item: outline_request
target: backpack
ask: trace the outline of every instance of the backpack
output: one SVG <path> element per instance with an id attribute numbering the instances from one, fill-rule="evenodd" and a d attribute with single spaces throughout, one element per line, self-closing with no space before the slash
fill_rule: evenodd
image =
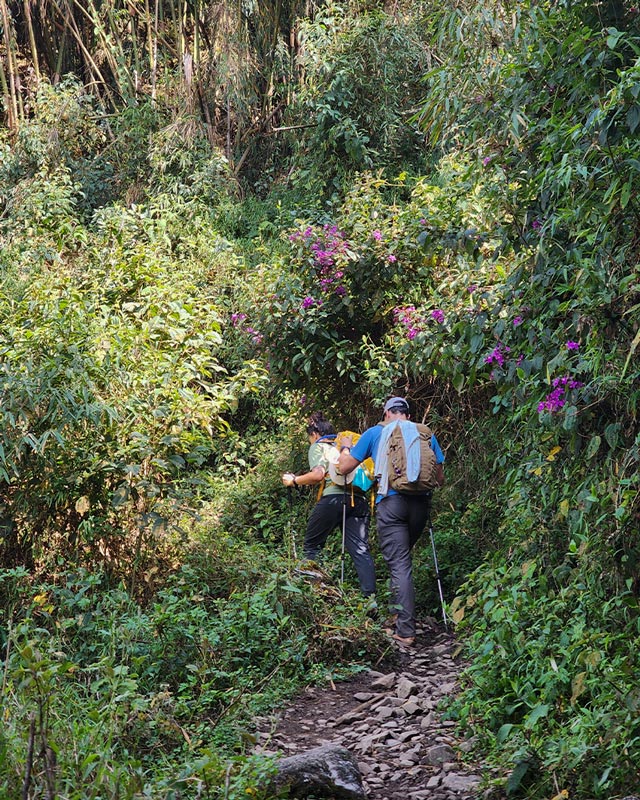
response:
<path id="1" fill-rule="evenodd" d="M 430 492 L 439 485 L 437 479 L 437 463 L 435 454 L 431 446 L 432 431 L 427 425 L 419 423 L 413 423 L 408 420 L 400 420 L 388 434 L 386 449 L 389 487 L 399 493 L 416 494 Z M 412 424 L 416 426 L 419 436 L 419 451 L 420 455 L 419 472 L 415 480 L 410 481 L 407 474 L 407 457 L 402 427 L 407 424 Z"/>
<path id="2" fill-rule="evenodd" d="M 351 485 L 351 505 L 354 501 L 354 487 L 365 493 L 372 487 L 375 481 L 375 470 L 373 460 L 369 458 L 360 464 L 351 472 L 344 476 L 338 471 L 337 466 L 340 452 L 334 444 L 324 443 L 325 458 L 328 462 L 328 474 L 331 481 L 338 486 Z M 334 439 L 339 442 L 342 437 L 351 437 L 354 444 L 360 438 L 359 434 L 349 431 L 340 432 Z M 318 493 L 318 501 L 325 487 L 321 484 Z"/>

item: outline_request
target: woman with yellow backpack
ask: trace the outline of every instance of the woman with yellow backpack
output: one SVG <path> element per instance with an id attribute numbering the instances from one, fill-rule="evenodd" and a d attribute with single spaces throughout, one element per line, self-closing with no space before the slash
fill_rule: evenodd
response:
<path id="1" fill-rule="evenodd" d="M 319 498 L 308 520 L 304 541 L 303 552 L 305 559 L 317 562 L 330 534 L 336 529 L 342 529 L 343 541 L 343 555 L 345 548 L 352 559 L 359 581 L 362 594 L 367 597 L 374 595 L 376 590 L 374 561 L 369 548 L 370 507 L 365 490 L 354 484 L 350 475 L 346 481 L 335 471 L 336 451 L 334 444 L 336 438 L 335 429 L 322 412 L 315 412 L 308 421 L 307 432 L 310 444 L 308 453 L 309 471 L 298 476 L 292 473 L 285 473 L 282 477 L 283 485 L 290 487 L 319 485 Z"/>

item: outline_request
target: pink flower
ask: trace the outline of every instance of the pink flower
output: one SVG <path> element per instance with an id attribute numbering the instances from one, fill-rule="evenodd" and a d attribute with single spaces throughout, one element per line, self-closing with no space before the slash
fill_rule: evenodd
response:
<path id="1" fill-rule="evenodd" d="M 575 389 L 581 388 L 584 384 L 568 375 L 556 378 L 552 382 L 553 390 L 539 403 L 537 408 L 539 413 L 546 411 L 553 413 L 561 410 L 565 405 L 567 401 L 566 392 Z"/>
<path id="2" fill-rule="evenodd" d="M 504 367 L 505 355 L 510 352 L 510 348 L 500 342 L 498 344 L 489 355 L 485 357 L 485 363 L 490 364 L 496 363 L 500 367 Z"/>
<path id="3" fill-rule="evenodd" d="M 372 238 L 373 238 L 378 241 L 382 240 L 382 235 L 381 231 L 376 229 L 372 233 Z"/>
<path id="4" fill-rule="evenodd" d="M 573 350 L 577 351 L 578 350 L 580 346 L 579 342 L 571 341 L 567 341 L 566 344 L 566 348 L 571 351 Z"/>
<path id="5" fill-rule="evenodd" d="M 397 257 L 393 254 L 391 254 L 387 257 L 387 261 L 390 263 L 394 263 L 397 261 Z"/>
<path id="6" fill-rule="evenodd" d="M 523 323 L 523 318 L 520 314 L 513 319 L 513 326 L 516 327 Z"/>
<path id="7" fill-rule="evenodd" d="M 491 156 L 487 156 L 483 158 L 482 162 L 484 166 L 488 165 L 491 161 Z"/>
<path id="8" fill-rule="evenodd" d="M 436 309 L 431 312 L 431 316 L 436 322 L 440 324 L 444 323 L 445 319 L 444 312 L 440 309 Z"/>

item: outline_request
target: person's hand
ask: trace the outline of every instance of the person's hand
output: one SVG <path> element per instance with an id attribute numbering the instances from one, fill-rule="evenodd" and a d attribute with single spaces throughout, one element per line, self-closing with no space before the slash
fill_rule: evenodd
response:
<path id="1" fill-rule="evenodd" d="M 282 481 L 284 485 L 288 487 L 292 487 L 294 486 L 294 482 L 295 476 L 293 473 L 284 473 L 282 477 Z"/>

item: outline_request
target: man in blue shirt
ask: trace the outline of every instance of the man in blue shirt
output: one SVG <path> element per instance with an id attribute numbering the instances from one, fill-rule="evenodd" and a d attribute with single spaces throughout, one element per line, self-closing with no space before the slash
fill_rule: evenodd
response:
<path id="1" fill-rule="evenodd" d="M 392 599 L 395 613 L 392 637 L 401 644 L 412 645 L 415 641 L 415 592 L 412 575 L 411 550 L 423 533 L 431 512 L 431 491 L 420 494 L 401 494 L 389 488 L 386 494 L 376 496 L 377 527 L 380 549 L 390 572 Z M 340 442 L 341 450 L 338 465 L 341 473 L 346 475 L 367 458 L 372 457 L 376 463 L 376 476 L 378 472 L 378 448 L 385 424 L 409 419 L 409 405 L 406 399 L 401 397 L 392 397 L 385 403 L 383 422 L 366 430 L 353 447 L 348 439 Z M 440 487 L 444 482 L 444 455 L 434 435 L 431 444 L 438 465 L 436 478 Z"/>

